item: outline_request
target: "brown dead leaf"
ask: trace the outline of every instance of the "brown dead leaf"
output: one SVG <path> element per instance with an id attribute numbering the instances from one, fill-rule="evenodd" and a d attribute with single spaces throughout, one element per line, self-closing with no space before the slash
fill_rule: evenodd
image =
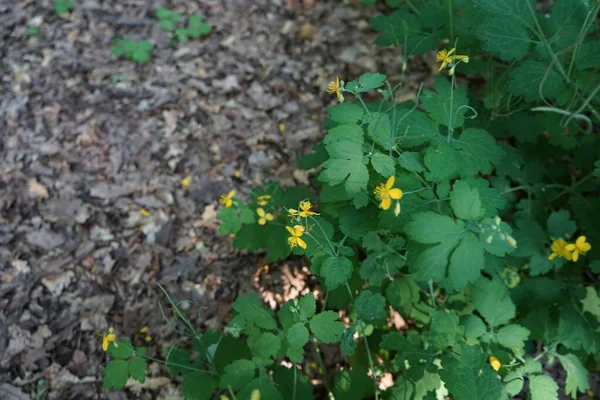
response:
<path id="1" fill-rule="evenodd" d="M 49 194 L 48 190 L 45 186 L 41 184 L 35 179 L 30 179 L 28 182 L 28 187 L 30 192 L 34 195 L 39 198 L 45 199 L 49 198 Z"/>

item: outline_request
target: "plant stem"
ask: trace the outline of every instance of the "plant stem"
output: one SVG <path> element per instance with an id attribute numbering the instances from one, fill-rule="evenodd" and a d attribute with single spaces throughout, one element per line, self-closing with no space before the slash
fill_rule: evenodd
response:
<path id="1" fill-rule="evenodd" d="M 323 378 L 324 376 L 323 382 L 328 392 L 329 396 L 329 398 L 333 399 L 334 397 L 333 393 L 329 384 L 327 376 L 327 371 L 323 360 L 317 343 L 317 339 L 313 336 L 312 340 L 311 341 L 313 344 L 317 358 L 319 364 L 323 370 Z"/>
<path id="2" fill-rule="evenodd" d="M 561 197 L 565 194 L 571 192 L 576 188 L 586 181 L 594 176 L 594 175 L 595 174 L 591 173 L 590 174 L 586 176 L 561 192 L 548 201 L 551 202 Z"/>

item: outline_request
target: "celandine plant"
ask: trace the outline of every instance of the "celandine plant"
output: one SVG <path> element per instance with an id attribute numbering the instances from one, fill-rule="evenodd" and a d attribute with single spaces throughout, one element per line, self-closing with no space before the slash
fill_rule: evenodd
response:
<path id="1" fill-rule="evenodd" d="M 403 2 L 394 14 L 377 18 L 372 23 L 381 33 L 379 44 L 402 44 L 405 55 L 427 52 L 440 42 L 452 43 L 436 52 L 440 70 L 450 77 L 437 76 L 431 90 L 420 90 L 415 101 L 399 103 L 395 100 L 402 83 L 393 86 L 382 73 L 365 73 L 355 81 L 334 80 L 327 88 L 340 102 L 328 110 L 327 135 L 299 164 L 304 169 L 319 168 L 314 184 L 317 194 L 306 188 L 284 188 L 274 182 L 252 190 L 247 202 L 231 191 L 220 198 L 220 234 L 235 236 L 235 248 L 264 251 L 269 261 L 305 255 L 321 289 L 285 303 L 274 313 L 253 293 L 238 298 L 232 306 L 235 314 L 225 332 L 198 332 L 163 289 L 170 306 L 169 323 L 184 329 L 164 361 L 171 373 L 183 375 L 182 391 L 188 399 L 226 398 L 231 399 L 420 399 L 499 400 L 519 396 L 537 400 L 559 399 L 559 395 L 593 397 L 587 372 L 597 370 L 600 341 L 600 300 L 597 287 L 600 270 L 600 172 L 597 111 L 600 70 L 597 25 L 598 3 L 573 0 L 556 1 L 549 13 L 524 0 Z M 108 332 L 102 344 L 113 356 L 105 371 L 104 386 L 123 388 L 129 376 L 144 381 L 147 352 Z M 335 364 L 324 364 L 321 350 L 333 345 L 340 351 Z M 472 90 L 456 82 L 470 75 L 479 75 L 478 86 Z M 565 369 L 567 377 L 555 382 L 556 367 Z M 400 329 L 391 321 L 400 315 L 406 322 Z"/>

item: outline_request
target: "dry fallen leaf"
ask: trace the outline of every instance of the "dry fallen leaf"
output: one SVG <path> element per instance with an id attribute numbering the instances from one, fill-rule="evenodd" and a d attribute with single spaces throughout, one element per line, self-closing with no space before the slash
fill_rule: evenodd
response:
<path id="1" fill-rule="evenodd" d="M 28 186 L 30 193 L 34 194 L 35 196 L 39 198 L 46 199 L 49 197 L 49 193 L 47 188 L 43 185 L 39 183 L 36 179 L 30 179 L 28 182 Z"/>

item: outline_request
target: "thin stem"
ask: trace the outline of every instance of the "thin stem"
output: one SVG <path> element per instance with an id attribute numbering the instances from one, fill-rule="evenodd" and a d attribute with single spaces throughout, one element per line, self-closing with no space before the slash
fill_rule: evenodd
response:
<path id="1" fill-rule="evenodd" d="M 297 382 L 297 366 L 295 365 L 293 365 L 294 375 L 293 387 L 293 391 L 292 400 L 296 400 Z"/>
<path id="2" fill-rule="evenodd" d="M 594 173 L 590 173 L 590 174 L 586 176 L 561 192 L 548 201 L 552 202 L 561 197 L 565 194 L 572 192 L 572 191 L 586 181 L 591 178 L 594 177 Z"/>
<path id="3" fill-rule="evenodd" d="M 327 371 L 323 360 L 321 354 L 320 350 L 318 346 L 316 337 L 313 336 L 313 337 L 311 341 L 313 344 L 317 357 L 319 364 L 323 370 L 323 375 L 324 377 L 323 382 L 328 392 L 329 396 L 329 398 L 334 398 L 333 393 L 329 384 L 327 377 Z"/>
<path id="4" fill-rule="evenodd" d="M 437 308 L 437 304 L 434 293 L 433 286 L 433 281 L 431 280 L 428 281 L 429 292 L 431 299 L 433 308 Z"/>
<path id="5" fill-rule="evenodd" d="M 450 36 L 450 40 L 453 40 L 454 38 L 454 32 L 453 13 L 453 5 L 452 0 L 449 0 L 448 3 L 448 14 L 449 20 Z"/>
<path id="6" fill-rule="evenodd" d="M 405 0 L 406 3 L 413 12 L 419 16 L 421 15 L 420 11 L 414 6 L 410 0 Z"/>

